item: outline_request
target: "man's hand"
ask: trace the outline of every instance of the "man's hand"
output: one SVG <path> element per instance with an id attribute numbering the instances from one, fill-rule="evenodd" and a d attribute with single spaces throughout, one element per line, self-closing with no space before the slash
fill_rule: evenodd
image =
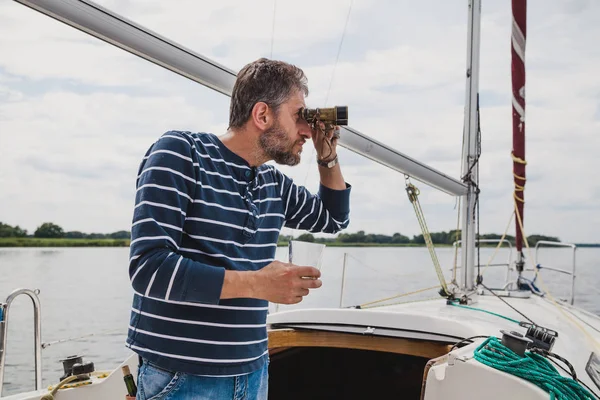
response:
<path id="1" fill-rule="evenodd" d="M 339 136 L 339 127 L 337 126 L 326 128 L 322 122 L 319 122 L 319 128 L 312 130 L 312 140 L 317 153 L 317 157 L 319 160 L 327 162 L 333 160 L 337 154 L 337 143 Z"/>
<path id="2" fill-rule="evenodd" d="M 309 289 L 314 289 L 322 286 L 322 281 L 318 279 L 321 275 L 319 270 L 313 267 L 307 266 L 298 266 L 291 264 L 274 261 L 254 274 L 250 283 L 253 288 L 253 297 L 267 300 L 274 303 L 287 304 L 295 304 L 301 302 L 304 296 L 309 295 Z"/>

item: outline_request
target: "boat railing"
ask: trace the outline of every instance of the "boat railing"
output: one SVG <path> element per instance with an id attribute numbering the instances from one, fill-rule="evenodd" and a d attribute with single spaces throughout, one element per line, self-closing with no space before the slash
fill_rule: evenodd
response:
<path id="1" fill-rule="evenodd" d="M 509 251 L 508 258 L 507 262 L 491 263 L 487 264 L 475 265 L 475 268 L 482 267 L 506 267 L 506 282 L 510 281 L 510 274 L 512 267 L 513 248 L 512 244 L 509 240 L 505 239 L 480 239 L 476 241 L 476 245 L 479 245 L 479 243 L 500 244 L 507 244 Z M 461 245 L 462 240 L 458 240 L 453 243 L 453 248 Z M 461 268 L 461 266 L 457 265 L 457 269 Z"/>
<path id="2" fill-rule="evenodd" d="M 35 390 L 40 390 L 42 382 L 42 372 L 41 353 L 42 349 L 41 338 L 41 314 L 40 301 L 38 295 L 40 290 L 18 289 L 11 292 L 4 303 L 0 303 L 0 398 L 2 392 L 4 381 L 5 364 L 7 344 L 8 328 L 10 306 L 16 297 L 23 294 L 29 296 L 33 303 L 34 319 L 34 346 L 35 368 Z"/>
<path id="3" fill-rule="evenodd" d="M 576 273 L 576 252 L 577 248 L 576 244 L 551 241 L 547 241 L 541 240 L 536 243 L 535 248 L 535 264 L 537 269 L 544 269 L 572 276 L 571 277 L 571 288 L 569 301 L 572 306 L 574 304 Z M 539 257 L 538 258 L 540 247 L 566 247 L 572 249 L 571 270 L 540 264 Z M 534 271 L 534 268 L 527 268 L 526 271 Z"/>

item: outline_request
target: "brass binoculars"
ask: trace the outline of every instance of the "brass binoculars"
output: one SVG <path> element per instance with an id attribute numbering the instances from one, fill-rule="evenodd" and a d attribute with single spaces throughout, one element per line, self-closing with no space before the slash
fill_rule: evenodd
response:
<path id="1" fill-rule="evenodd" d="M 301 117 L 309 123 L 312 129 L 316 128 L 318 123 L 322 122 L 325 126 L 326 131 L 331 129 L 335 126 L 348 126 L 348 106 L 337 106 L 329 108 L 304 108 L 300 110 Z M 338 133 L 335 135 L 339 137 Z"/>

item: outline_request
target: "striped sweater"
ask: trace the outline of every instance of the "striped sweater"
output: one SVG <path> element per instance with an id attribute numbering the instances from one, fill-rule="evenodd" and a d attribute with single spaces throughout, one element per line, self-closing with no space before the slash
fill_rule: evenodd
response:
<path id="1" fill-rule="evenodd" d="M 151 146 L 140 165 L 132 227 L 129 272 L 134 294 L 126 345 L 141 356 L 166 369 L 199 375 L 224 376 L 245 374 L 262 367 L 268 357 L 266 319 L 268 307 L 267 300 L 243 298 L 220 300 L 225 270 L 258 270 L 274 260 L 278 238 L 283 226 L 315 232 L 335 233 L 348 226 L 350 185 L 344 190 L 333 190 L 321 185 L 318 195 L 312 194 L 269 164 L 253 168 L 242 158 L 232 152 L 213 134 L 171 131 L 164 134 Z"/>

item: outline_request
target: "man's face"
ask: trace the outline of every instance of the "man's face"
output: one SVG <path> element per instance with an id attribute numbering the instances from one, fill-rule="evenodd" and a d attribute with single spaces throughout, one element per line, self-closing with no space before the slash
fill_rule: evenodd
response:
<path id="1" fill-rule="evenodd" d="M 305 107 L 304 95 L 302 91 L 296 91 L 287 101 L 280 106 L 272 126 L 263 132 L 259 139 L 259 143 L 262 149 L 268 157 L 280 164 L 292 166 L 297 165 L 300 161 L 302 148 L 306 140 L 310 139 L 312 135 L 310 127 L 306 121 L 300 117 L 299 111 Z"/>

